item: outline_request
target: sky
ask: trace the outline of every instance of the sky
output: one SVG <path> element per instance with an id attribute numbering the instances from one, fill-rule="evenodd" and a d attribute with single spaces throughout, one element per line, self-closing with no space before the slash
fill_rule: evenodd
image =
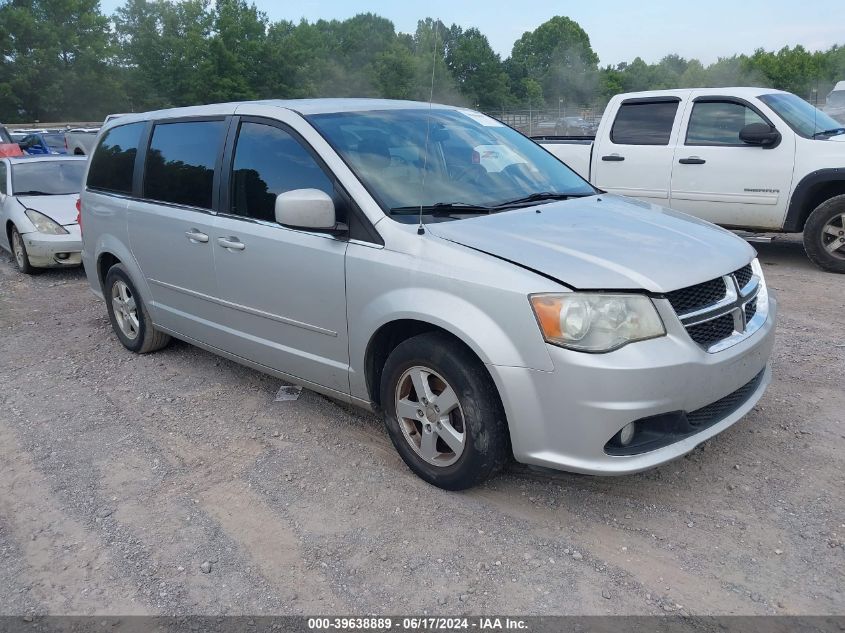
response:
<path id="1" fill-rule="evenodd" d="M 628 61 L 638 56 L 651 63 L 672 52 L 687 58 L 697 58 L 706 64 L 736 53 L 752 53 L 757 47 L 772 50 L 800 44 L 811 50 L 827 49 L 834 44 L 845 45 L 845 0 L 708 0 L 692 2 L 685 0 L 615 0 L 571 2 L 564 0 L 533 0 L 529 2 L 493 0 L 423 0 L 419 3 L 396 0 L 303 0 L 299 2 L 255 0 L 255 4 L 273 20 L 291 20 L 344 19 L 363 12 L 372 12 L 391 20 L 399 32 L 413 32 L 419 19 L 426 17 L 438 18 L 448 25 L 455 23 L 465 28 L 476 27 L 488 37 L 493 48 L 504 58 L 508 56 L 516 39 L 555 15 L 565 15 L 577 21 L 588 34 L 602 65 Z M 121 0 L 101 0 L 102 11 L 109 13 L 122 4 Z"/>

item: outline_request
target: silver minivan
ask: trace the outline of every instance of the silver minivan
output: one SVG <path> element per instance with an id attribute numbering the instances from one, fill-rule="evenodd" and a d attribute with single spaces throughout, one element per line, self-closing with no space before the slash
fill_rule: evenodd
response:
<path id="1" fill-rule="evenodd" d="M 116 336 L 131 352 L 152 353 L 174 337 L 347 403 L 383 412 L 389 437 L 408 466 L 424 480 L 446 489 L 464 489 L 484 480 L 514 456 L 520 462 L 591 474 L 630 474 L 674 459 L 735 423 L 756 404 L 769 382 L 776 309 L 751 246 L 726 230 L 667 209 L 599 192 L 539 146 L 509 127 L 472 110 L 417 102 L 349 99 L 320 99 L 220 104 L 122 116 L 103 126 L 89 165 L 81 201 L 84 264 L 93 292 L 104 298 Z"/>

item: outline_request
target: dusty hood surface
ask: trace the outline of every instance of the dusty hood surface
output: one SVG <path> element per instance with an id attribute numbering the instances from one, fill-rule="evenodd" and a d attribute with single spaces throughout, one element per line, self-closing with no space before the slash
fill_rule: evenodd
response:
<path id="1" fill-rule="evenodd" d="M 18 200 L 27 208 L 36 210 L 48 216 L 61 225 L 75 224 L 77 216 L 76 201 L 79 197 L 79 194 L 70 194 L 66 195 L 17 196 Z"/>
<path id="2" fill-rule="evenodd" d="M 718 277 L 741 268 L 754 257 L 755 252 L 746 242 L 731 233 L 704 221 L 657 206 L 607 194 L 599 196 L 550 203 L 457 221 L 428 224 L 427 228 L 434 235 L 516 263 L 554 278 L 577 289 L 643 289 L 654 292 L 666 292 Z"/>

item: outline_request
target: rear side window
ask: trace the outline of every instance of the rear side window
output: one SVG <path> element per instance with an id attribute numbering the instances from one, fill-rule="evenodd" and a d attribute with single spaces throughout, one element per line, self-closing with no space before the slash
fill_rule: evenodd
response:
<path id="1" fill-rule="evenodd" d="M 231 187 L 232 195 L 231 214 L 273 222 L 275 221 L 275 201 L 278 194 L 297 189 L 309 188 L 318 189 L 333 197 L 334 185 L 309 152 L 290 134 L 278 127 L 245 121 L 240 127 L 234 158 Z"/>
<path id="2" fill-rule="evenodd" d="M 144 185 L 144 198 L 211 210 L 215 165 L 226 130 L 226 121 L 196 121 L 156 124 L 147 155 Z"/>
<path id="3" fill-rule="evenodd" d="M 733 102 L 696 102 L 689 121 L 686 141 L 686 145 L 744 145 L 739 136 L 740 132 L 746 125 L 754 123 L 768 123 L 753 110 L 745 105 Z"/>
<path id="4" fill-rule="evenodd" d="M 668 145 L 679 102 L 674 100 L 663 102 L 643 102 L 623 103 L 620 108 L 611 131 L 611 140 L 614 144 L 633 145 Z"/>
<path id="5" fill-rule="evenodd" d="M 92 157 L 88 175 L 87 188 L 110 192 L 128 194 L 132 192 L 133 175 L 138 146 L 145 123 L 139 122 L 113 128 L 104 134 Z"/>
<path id="6" fill-rule="evenodd" d="M 4 194 L 8 194 L 7 187 L 7 170 L 5 162 L 0 161 L 0 193 Z"/>

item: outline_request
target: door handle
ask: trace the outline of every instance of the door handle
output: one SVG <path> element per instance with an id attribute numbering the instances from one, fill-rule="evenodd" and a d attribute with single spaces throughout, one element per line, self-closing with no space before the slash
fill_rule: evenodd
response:
<path id="1" fill-rule="evenodd" d="M 207 243 L 209 240 L 209 236 L 195 229 L 190 229 L 192 230 L 186 232 L 185 235 L 189 240 L 195 243 Z"/>
<path id="2" fill-rule="evenodd" d="M 689 157 L 687 158 L 683 158 L 678 161 L 680 164 L 691 165 L 696 165 L 705 164 L 707 160 L 697 157 Z"/>
<path id="3" fill-rule="evenodd" d="M 613 154 L 609 155 L 602 156 L 602 161 L 611 162 L 620 162 L 625 160 L 625 157 L 618 154 Z"/>
<path id="4" fill-rule="evenodd" d="M 245 245 L 235 237 L 221 237 L 216 240 L 220 246 L 229 250 L 236 251 L 234 250 L 241 251 L 245 249 Z"/>

